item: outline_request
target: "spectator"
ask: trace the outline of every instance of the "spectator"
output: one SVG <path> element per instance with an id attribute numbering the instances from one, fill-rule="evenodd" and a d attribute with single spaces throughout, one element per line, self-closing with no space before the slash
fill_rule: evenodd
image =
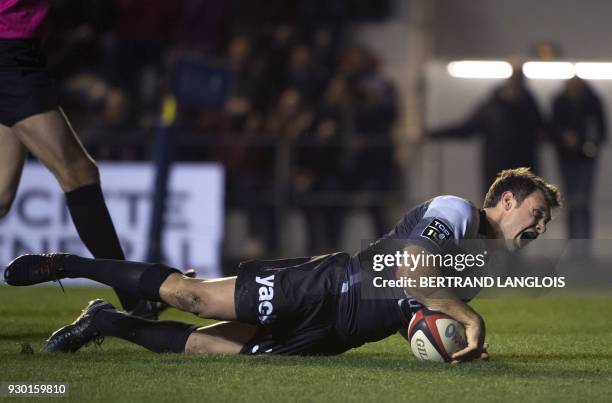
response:
<path id="1" fill-rule="evenodd" d="M 271 135 L 280 140 L 294 140 L 298 138 L 309 130 L 313 121 L 313 115 L 304 103 L 303 94 L 298 90 L 294 88 L 288 88 L 282 92 L 277 104 L 269 115 L 267 123 L 267 130 Z"/>
<path id="2" fill-rule="evenodd" d="M 553 105 L 552 128 L 553 139 L 556 147 L 564 183 L 568 210 L 568 225 L 569 239 L 587 239 L 592 237 L 592 227 L 591 206 L 593 195 L 593 185 L 595 178 L 596 164 L 600 148 L 606 137 L 606 123 L 601 102 L 598 96 L 586 82 L 578 77 L 574 77 L 566 82 L 561 92 L 555 97 Z"/>
<path id="3" fill-rule="evenodd" d="M 313 62 L 312 51 L 307 45 L 297 45 L 292 48 L 289 57 L 289 62 L 287 68 L 285 80 L 285 84 L 289 87 L 297 89 L 303 95 L 304 101 L 307 105 L 315 105 L 322 94 L 325 82 L 328 78 L 322 66 L 317 65 Z"/>
<path id="4" fill-rule="evenodd" d="M 328 76 L 332 74 L 338 51 L 338 35 L 334 35 L 333 30 L 329 28 L 319 27 L 313 32 L 313 57 L 315 60 L 315 64 L 325 71 Z"/>
<path id="5" fill-rule="evenodd" d="M 396 92 L 391 82 L 384 77 L 380 71 L 380 63 L 372 53 L 364 50 L 366 58 L 363 69 L 356 77 L 354 84 L 356 101 L 354 113 L 354 124 L 355 132 L 352 138 L 351 162 L 349 183 L 350 189 L 362 192 L 385 192 L 391 189 L 393 166 L 392 129 L 395 121 L 397 110 Z M 378 197 L 368 208 L 374 221 L 376 236 L 383 234 L 387 227 L 384 217 L 384 207 L 380 203 Z"/>
<path id="6" fill-rule="evenodd" d="M 430 134 L 434 138 L 460 138 L 478 134 L 483 137 L 482 161 L 483 167 L 482 177 L 484 189 L 495 179 L 496 174 L 502 170 L 524 166 L 531 167 L 533 172 L 537 172 L 537 158 L 538 144 L 544 132 L 544 123 L 534 98 L 526 86 L 521 66 L 514 62 L 512 75 L 483 102 L 477 108 L 467 121 L 457 126 L 434 131 Z"/>
<path id="7" fill-rule="evenodd" d="M 295 182 L 295 191 L 297 195 L 309 195 L 322 192 L 327 193 L 345 190 L 346 153 L 343 144 L 344 137 L 352 126 L 351 119 L 352 98 L 346 80 L 341 76 L 335 76 L 328 84 L 317 110 L 312 131 L 301 137 L 301 143 L 298 149 L 298 169 Z M 334 204 L 328 205 L 315 205 L 307 204 L 304 209 L 308 225 L 308 249 L 314 253 L 321 253 L 339 248 L 340 230 L 346 206 Z"/>

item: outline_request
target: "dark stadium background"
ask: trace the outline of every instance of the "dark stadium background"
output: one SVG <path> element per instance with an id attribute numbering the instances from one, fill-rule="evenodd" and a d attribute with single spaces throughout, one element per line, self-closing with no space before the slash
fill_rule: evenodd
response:
<path id="1" fill-rule="evenodd" d="M 612 62 L 610 46 L 612 2 L 605 0 L 113 0 L 56 0 L 44 47 L 48 63 L 58 83 L 64 109 L 89 152 L 101 164 L 153 163 L 161 179 L 173 163 L 215 163 L 224 170 L 222 213 L 215 220 L 223 228 L 218 252 L 222 274 L 233 275 L 238 262 L 252 258 L 275 258 L 323 253 L 341 249 L 353 252 L 394 225 L 410 207 L 441 193 L 459 195 L 479 204 L 482 198 L 481 137 L 433 141 L 431 131 L 464 120 L 501 80 L 452 78 L 446 64 L 458 60 L 505 60 L 518 57 L 526 61 Z M 410 401 L 609 401 L 612 367 L 609 283 L 601 282 L 603 293 L 555 294 L 542 298 L 480 298 L 473 303 L 486 320 L 492 361 L 456 366 L 427 365 L 416 361 L 404 339 L 394 336 L 335 357 L 245 357 L 154 354 L 112 337 L 100 348 L 90 346 L 75 354 L 56 356 L 38 353 L 49 333 L 71 321 L 88 300 L 101 297 L 117 303 L 110 288 L 78 287 L 11 287 L 0 284 L 0 381 L 67 382 L 74 401 L 240 401 Z M 592 203 L 594 254 L 572 273 L 580 280 L 598 259 L 599 274 L 608 279 L 612 232 L 612 189 L 608 176 L 612 169 L 612 153 L 608 142 L 601 148 Z M 161 220 L 161 214 L 147 216 L 149 232 L 141 234 L 148 250 L 137 259 L 165 260 L 177 244 L 159 243 L 164 232 L 196 219 L 167 202 L 168 215 L 184 221 Z M 528 79 L 528 85 L 546 117 L 563 80 Z M 539 146 L 539 170 L 548 181 L 561 183 L 558 160 L 549 140 Z M 23 236 L 7 230 L 7 221 L 0 221 L 1 265 L 34 243 L 26 238 L 17 248 L 7 240 Z M 606 118 L 612 117 L 612 80 L 589 80 L 603 102 Z M 549 225 L 545 239 L 567 241 L 566 213 L 562 212 Z M 161 318 L 207 324 L 188 314 L 169 309 Z M 159 180 L 149 202 L 163 208 L 165 180 Z M 121 237 L 124 222 L 121 214 L 113 216 Z M 17 202 L 10 215 L 23 214 Z M 189 176 L 188 186 L 204 186 Z M 70 226 L 67 213 L 55 212 Z M 110 208 L 115 194 L 106 193 Z"/>
<path id="2" fill-rule="evenodd" d="M 62 104 L 87 149 L 97 161 L 151 161 L 162 166 L 172 161 L 218 162 L 225 171 L 223 230 L 221 249 L 223 271 L 232 274 L 236 263 L 247 258 L 316 254 L 342 249 L 355 252 L 363 242 L 387 231 L 409 207 L 438 194 L 456 194 L 479 204 L 482 199 L 479 138 L 429 142 L 428 131 L 464 120 L 500 80 L 451 78 L 445 69 L 448 62 L 461 59 L 502 60 L 519 57 L 524 60 L 608 61 L 606 2 L 594 0 L 578 5 L 568 0 L 511 3 L 480 1 L 347 1 L 217 1 L 213 0 L 149 1 L 62 0 L 54 2 L 53 19 L 44 43 L 49 65 L 60 86 Z M 593 237 L 609 238 L 611 211 L 606 207 L 612 195 L 602 175 L 596 175 Z M 548 116 L 553 98 L 564 83 L 560 80 L 527 80 L 544 116 Z M 540 172 L 553 182 L 561 183 L 557 158 L 548 140 L 539 147 Z M 165 252 L 154 244 L 164 231 L 160 214 L 150 217 L 149 254 L 132 258 L 163 260 Z M 179 111 L 169 131 L 159 130 L 162 104 L 167 94 L 176 96 Z M 608 116 L 612 110 L 612 85 L 609 80 L 591 80 Z M 553 239 L 567 238 L 563 212 L 547 235 Z M 610 171 L 610 149 L 604 145 L 596 174 Z M 164 181 L 154 190 L 157 205 L 164 199 Z"/>

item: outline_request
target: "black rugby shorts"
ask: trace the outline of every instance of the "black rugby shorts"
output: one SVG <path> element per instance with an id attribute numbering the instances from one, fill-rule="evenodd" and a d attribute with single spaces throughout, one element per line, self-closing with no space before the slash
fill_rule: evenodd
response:
<path id="1" fill-rule="evenodd" d="M 44 57 L 41 52 L 38 41 L 33 39 L 0 39 L 0 124 L 10 127 L 27 117 L 56 108 L 58 104 L 57 90 L 54 82 L 47 71 Z"/>
<path id="2" fill-rule="evenodd" d="M 270 261 L 256 260 L 240 263 L 235 291 L 235 307 L 238 321 L 258 325 L 258 331 L 254 338 L 243 347 L 240 354 L 327 355 L 339 354 L 350 348 L 337 337 L 335 329 L 336 314 L 342 283 L 346 278 L 350 256 L 344 252 L 320 256 Z"/>

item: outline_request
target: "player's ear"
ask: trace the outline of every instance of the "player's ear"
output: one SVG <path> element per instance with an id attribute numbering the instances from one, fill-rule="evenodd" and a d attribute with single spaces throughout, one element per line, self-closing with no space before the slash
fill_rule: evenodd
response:
<path id="1" fill-rule="evenodd" d="M 500 202 L 502 203 L 502 208 L 506 211 L 510 210 L 516 201 L 512 192 L 508 191 L 505 191 L 501 196 Z"/>

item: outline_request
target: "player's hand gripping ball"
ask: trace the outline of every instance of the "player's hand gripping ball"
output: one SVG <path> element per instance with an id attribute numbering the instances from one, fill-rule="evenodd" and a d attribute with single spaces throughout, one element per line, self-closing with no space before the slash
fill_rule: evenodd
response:
<path id="1" fill-rule="evenodd" d="M 442 313 L 425 309 L 421 309 L 414 314 L 408 326 L 408 336 L 413 354 L 421 361 L 440 362 L 450 362 L 452 354 L 462 349 L 467 345 L 464 326 L 460 323 L 446 315 Z"/>

